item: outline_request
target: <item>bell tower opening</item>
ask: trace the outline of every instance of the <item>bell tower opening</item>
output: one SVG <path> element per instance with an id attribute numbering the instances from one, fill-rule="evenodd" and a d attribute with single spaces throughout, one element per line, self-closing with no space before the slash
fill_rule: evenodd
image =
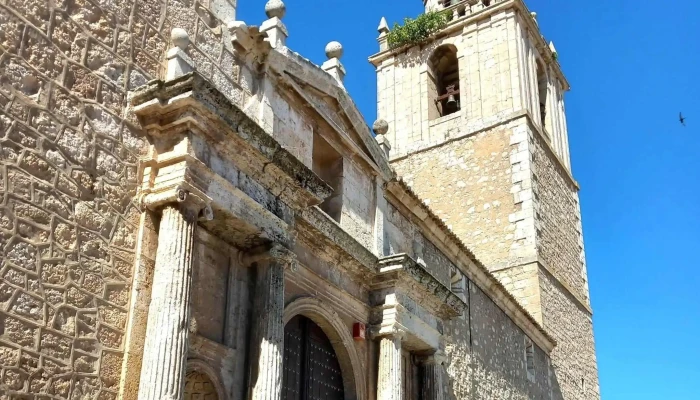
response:
<path id="1" fill-rule="evenodd" d="M 428 60 L 429 79 L 428 86 L 428 94 L 431 98 L 434 105 L 429 113 L 429 119 L 431 120 L 458 112 L 461 108 L 460 101 L 460 89 L 459 68 L 457 56 L 457 49 L 452 45 L 444 45 L 437 48 Z"/>
<path id="2" fill-rule="evenodd" d="M 282 400 L 345 400 L 345 394 L 342 374 L 340 364 L 331 342 L 322 329 L 309 318 L 299 315 L 290 320 L 285 326 L 283 380 L 282 395 Z"/>
<path id="3" fill-rule="evenodd" d="M 541 126 L 545 131 L 549 128 L 546 122 L 547 113 L 547 109 L 548 81 L 546 72 L 544 67 L 539 59 L 537 62 L 537 72 L 538 90 L 539 106 L 541 122 Z"/>

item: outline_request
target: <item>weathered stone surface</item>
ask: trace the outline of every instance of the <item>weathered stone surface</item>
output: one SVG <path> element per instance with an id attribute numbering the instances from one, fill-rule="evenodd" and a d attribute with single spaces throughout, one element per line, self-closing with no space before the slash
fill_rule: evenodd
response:
<path id="1" fill-rule="evenodd" d="M 250 23 L 250 48 L 234 48 L 227 27 L 235 18 L 235 1 L 7 0 L 0 5 L 0 190 L 6 193 L 0 213 L 0 399 L 137 399 L 139 385 L 163 391 L 150 396 L 159 400 L 166 395 L 193 396 L 243 398 L 249 384 L 255 398 L 278 398 L 281 382 L 284 302 L 311 295 L 323 300 L 335 322 L 325 323 L 343 366 L 346 394 L 359 400 L 375 397 L 377 375 L 385 398 L 401 399 L 402 383 L 414 386 L 413 369 L 401 365 L 417 342 L 394 342 L 390 368 L 376 364 L 377 354 L 388 355 L 387 343 L 356 342 L 332 331 L 350 332 L 354 322 L 369 320 L 369 283 L 377 272 L 377 258 L 403 252 L 421 264 L 419 279 L 433 296 L 469 302 L 465 317 L 442 321 L 420 293 L 404 297 L 405 315 L 425 322 L 451 355 L 446 377 L 439 366 L 424 368 L 424 398 L 542 398 L 550 391 L 567 399 L 596 399 L 598 388 L 585 278 L 579 216 L 575 184 L 566 171 L 569 166 L 562 105 L 551 103 L 546 118 L 540 121 L 533 85 L 520 88 L 528 73 L 519 68 L 534 67 L 536 50 L 523 38 L 514 13 L 505 11 L 472 30 L 460 31 L 460 44 L 449 35 L 380 68 L 378 114 L 388 122 L 377 126 L 376 133 L 388 135 L 397 169 L 488 266 L 510 267 L 494 272 L 508 289 L 551 331 L 561 344 L 552 354 L 552 376 L 580 376 L 568 366 L 581 364 L 587 391 L 579 391 L 568 382 L 548 384 L 547 354 L 535 348 L 535 383 L 522 367 L 526 337 L 521 308 L 504 314 L 489 297 L 500 292 L 479 286 L 458 271 L 459 258 L 439 240 L 449 234 L 443 227 L 429 234 L 422 225 L 425 209 L 408 210 L 384 185 L 395 177 L 384 153 L 342 86 L 343 65 L 331 62 L 324 71 L 282 45 L 284 5 L 277 1 L 268 2 L 267 44 Z M 204 226 L 229 243 L 198 252 L 194 306 L 197 329 L 175 329 L 188 325 L 186 296 L 181 293 L 176 305 L 161 301 L 162 275 L 154 283 L 151 274 L 183 267 L 177 243 L 194 243 L 194 236 L 170 243 L 168 233 L 157 234 L 160 208 L 144 213 L 136 204 L 145 153 L 164 150 L 142 132 L 127 103 L 128 92 L 146 84 L 158 98 L 186 94 L 194 85 L 152 88 L 151 79 L 164 77 L 164 59 L 172 40 L 196 62 L 199 115 L 182 114 L 220 137 L 181 144 L 215 173 L 220 194 L 235 187 L 246 222 L 275 221 L 275 235 L 242 234 L 241 248 L 300 235 L 296 248 L 304 265 L 297 270 L 243 268 L 226 229 L 242 221 L 222 218 Z M 460 73 L 471 85 L 462 92 L 463 114 L 433 122 L 419 120 L 429 113 L 421 85 L 427 83 L 415 62 L 443 43 L 461 45 Z M 343 160 L 339 218 L 333 219 L 317 208 L 302 210 L 331 193 L 314 173 L 316 135 L 329 142 Z M 195 355 L 216 366 L 213 373 L 192 371 L 184 378 L 186 357 Z M 525 109 L 535 116 L 530 127 L 512 114 Z M 146 332 L 146 319 L 169 318 L 165 328 L 157 323 Z M 252 283 L 257 275 L 256 312 L 250 310 Z M 251 364 L 257 366 L 257 382 L 244 382 Z M 477 2 L 456 19 L 487 7 L 487 2 Z M 326 53 L 337 62 L 343 50 L 334 44 Z M 259 354 L 250 360 L 251 325 Z M 533 222 L 535 212 L 543 213 L 539 232 Z M 561 83 L 551 82 L 551 97 L 562 90 Z M 170 253 L 168 270 L 157 249 Z M 230 160 L 243 154 L 248 162 L 237 165 Z M 174 354 L 175 363 L 161 362 L 166 354 Z M 536 127 L 545 127 L 547 136 L 536 136 Z M 160 387 L 165 375 L 178 377 Z M 514 305 L 512 298 L 503 298 L 499 304 Z M 188 333 L 197 345 L 188 350 Z M 573 227 L 557 237 L 561 225 Z M 142 365 L 147 377 L 139 382 Z"/>

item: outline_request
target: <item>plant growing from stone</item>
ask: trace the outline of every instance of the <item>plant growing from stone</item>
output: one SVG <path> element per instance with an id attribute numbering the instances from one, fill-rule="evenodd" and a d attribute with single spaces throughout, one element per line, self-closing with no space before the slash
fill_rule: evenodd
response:
<path id="1" fill-rule="evenodd" d="M 416 45 L 425 41 L 433 34 L 447 25 L 449 13 L 445 11 L 432 11 L 421 15 L 414 19 L 409 18 L 405 18 L 403 26 L 395 23 L 393 28 L 388 34 L 388 43 L 390 48 L 393 49 L 409 45 Z"/>

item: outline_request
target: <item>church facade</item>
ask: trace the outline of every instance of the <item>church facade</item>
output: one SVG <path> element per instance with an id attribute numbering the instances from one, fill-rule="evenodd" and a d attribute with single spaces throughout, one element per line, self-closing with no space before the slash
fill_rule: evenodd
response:
<path id="1" fill-rule="evenodd" d="M 577 185 L 571 173 L 563 95 L 568 88 L 552 44 L 545 41 L 523 0 L 425 0 L 426 11 L 447 10 L 451 20 L 425 43 L 390 49 L 386 21 L 379 25 L 379 52 L 369 58 L 377 71 L 378 119 L 370 129 L 343 86 L 342 44 L 329 42 L 324 65 L 316 66 L 286 46 L 285 5 L 279 0 L 264 4 L 268 19 L 255 26 L 236 19 L 236 0 L 0 0 L 0 164 L 0 399 L 118 399 L 122 400 L 203 399 L 307 400 L 600 399 Z"/>

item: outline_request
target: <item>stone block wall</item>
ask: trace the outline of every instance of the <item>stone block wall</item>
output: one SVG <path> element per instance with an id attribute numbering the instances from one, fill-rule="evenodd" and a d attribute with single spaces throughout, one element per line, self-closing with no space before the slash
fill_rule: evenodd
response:
<path id="1" fill-rule="evenodd" d="M 401 213 L 397 208 L 389 203 L 384 227 L 385 231 L 385 255 L 398 254 L 404 253 L 425 266 L 428 271 L 446 287 L 451 287 L 451 272 L 455 267 L 445 255 L 437 249 L 435 245 L 425 238 L 418 227 L 408 218 Z"/>
<path id="2" fill-rule="evenodd" d="M 525 309 L 529 311 L 538 322 L 542 323 L 542 314 L 541 299 L 539 283 L 539 263 L 530 263 L 525 265 L 508 268 L 492 272 L 494 275 L 503 285 L 520 303 Z"/>
<path id="3" fill-rule="evenodd" d="M 393 165 L 398 173 L 466 244 L 485 265 L 491 267 L 509 260 L 512 247 L 516 241 L 516 223 L 511 221 L 510 216 L 521 209 L 516 204 L 512 193 L 511 152 L 510 140 L 512 132 L 510 127 L 504 126 L 446 143 L 442 146 L 413 154 L 406 158 L 394 161 Z"/>
<path id="4" fill-rule="evenodd" d="M 58 399 L 88 398 L 117 399 L 128 337 L 127 322 L 131 298 L 140 212 L 132 201 L 136 189 L 138 157 L 148 144 L 126 112 L 127 92 L 162 74 L 162 63 L 172 27 L 184 28 L 193 40 L 189 50 L 199 69 L 238 104 L 244 104 L 250 96 L 243 88 L 246 75 L 236 68 L 222 18 L 233 18 L 235 4 L 229 0 L 196 1 L 192 0 L 143 1 L 129 0 L 106 1 L 90 0 L 9 0 L 0 2 L 0 189 L 2 196 L 0 207 L 0 375 L 0 398 L 4 400 L 19 394 L 29 400 L 46 396 Z M 151 262 L 144 256 L 137 261 L 145 266 Z M 141 362 L 131 365 L 137 370 Z"/>
<path id="5" fill-rule="evenodd" d="M 378 117 L 386 120 L 391 128 L 387 136 L 392 146 L 392 158 L 396 157 L 437 144 L 457 135 L 458 131 L 467 132 L 485 128 L 502 118 L 522 109 L 521 81 L 519 63 L 520 50 L 515 39 L 519 33 L 517 28 L 516 15 L 513 10 L 502 10 L 479 20 L 473 20 L 466 27 L 455 30 L 423 47 L 414 47 L 405 53 L 388 58 L 377 65 L 378 105 Z M 436 107 L 428 92 L 428 71 L 427 60 L 440 45 L 456 46 L 459 68 L 461 111 L 430 121 L 431 107 Z"/>
<path id="6" fill-rule="evenodd" d="M 373 241 L 373 232 L 374 220 L 376 209 L 376 188 L 373 177 L 368 172 L 365 168 L 360 167 L 351 160 L 346 158 L 343 163 L 343 202 L 342 213 L 340 223 L 344 230 L 349 233 L 369 250 L 374 250 Z"/>

